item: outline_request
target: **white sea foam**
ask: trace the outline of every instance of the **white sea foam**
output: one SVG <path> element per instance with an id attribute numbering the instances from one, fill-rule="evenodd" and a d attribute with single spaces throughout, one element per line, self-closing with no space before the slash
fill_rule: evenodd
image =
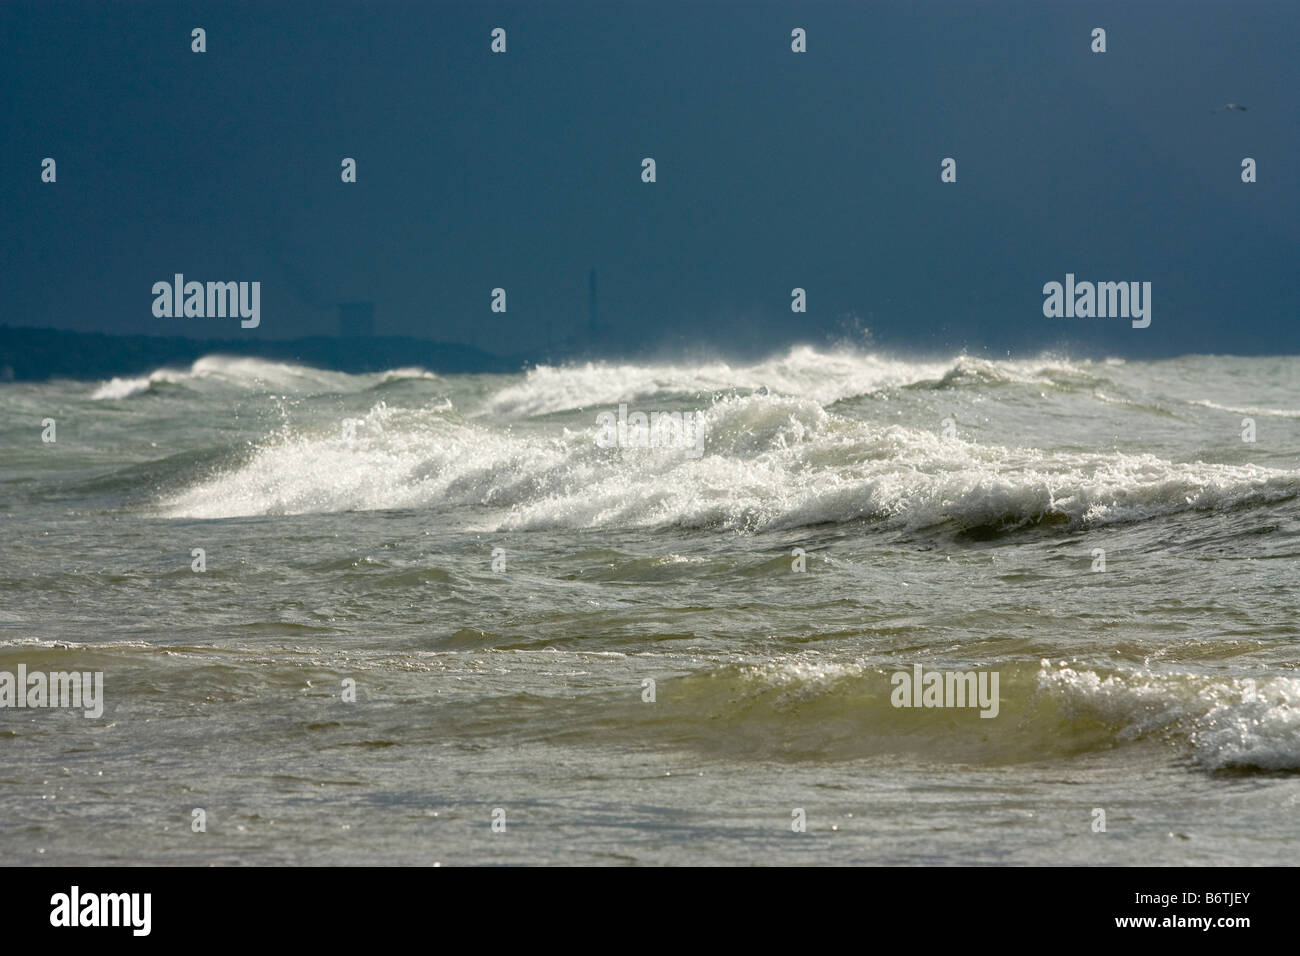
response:
<path id="1" fill-rule="evenodd" d="M 649 365 L 593 363 L 563 367 L 540 366 L 529 371 L 522 380 L 498 391 L 488 405 L 494 414 L 510 417 L 536 416 L 571 410 L 677 396 L 706 396 L 760 391 L 810 399 L 824 406 L 845 398 L 873 393 L 880 390 L 931 382 L 940 387 L 968 381 L 997 380 L 1046 383 L 1052 375 L 1081 375 L 1086 365 L 1051 359 L 993 361 L 964 356 L 945 361 L 908 361 L 852 351 L 822 352 L 803 346 L 756 364 L 735 366 L 720 362 L 672 365 Z"/>
<path id="2" fill-rule="evenodd" d="M 1231 406 L 1219 404 L 1208 400 L 1195 400 L 1190 403 L 1216 410 L 1230 412 L 1243 415 L 1255 415 L 1288 418 L 1300 418 L 1300 410 L 1292 409 L 1279 409 L 1249 406 Z"/>
<path id="3" fill-rule="evenodd" d="M 969 442 L 906 426 L 881 427 L 835 415 L 812 400 L 757 394 L 723 399 L 703 412 L 707 427 L 703 458 L 655 449 L 611 450 L 596 447 L 593 429 L 521 431 L 446 416 L 440 408 L 395 409 L 379 404 L 358 424 L 352 439 L 338 432 L 279 434 L 255 449 L 250 459 L 162 503 L 164 515 L 202 517 L 426 507 L 456 511 L 464 521 L 508 529 L 678 526 L 765 530 L 868 518 L 912 528 L 952 522 L 961 527 L 1010 527 L 1045 519 L 1086 527 L 1199 509 L 1220 509 L 1276 501 L 1300 494 L 1300 473 L 1261 466 L 1171 462 L 1149 454 L 1058 453 Z"/>
<path id="4" fill-rule="evenodd" d="M 248 391 L 283 391 L 299 393 L 330 391 L 348 392 L 409 379 L 436 379 L 437 375 L 420 368 L 410 367 L 363 375 L 327 371 L 293 363 L 270 361 L 256 358 L 210 355 L 197 360 L 187 369 L 161 368 L 144 377 L 114 378 L 99 385 L 90 396 L 95 400 L 121 400 L 146 392 L 157 383 L 199 388 L 208 385 Z"/>
<path id="5" fill-rule="evenodd" d="M 1122 738 L 1134 739 L 1156 734 L 1176 737 L 1189 744 L 1197 762 L 1209 769 L 1247 768 L 1271 770 L 1300 770 L 1300 678 L 1276 677 L 1260 680 L 1138 670 L 1102 676 L 1095 672 L 1041 662 L 1038 688 L 1060 700 L 1072 716 L 1093 718 L 1115 727 Z"/>
<path id="6" fill-rule="evenodd" d="M 168 384 L 183 385 L 198 377 L 191 371 L 159 369 L 143 377 L 113 378 L 109 381 L 101 383 L 90 396 L 94 400 L 120 400 L 144 393 L 156 384 Z"/>

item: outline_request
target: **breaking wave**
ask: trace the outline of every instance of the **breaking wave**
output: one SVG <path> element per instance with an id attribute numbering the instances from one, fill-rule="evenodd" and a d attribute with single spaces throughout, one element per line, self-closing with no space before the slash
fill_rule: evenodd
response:
<path id="1" fill-rule="evenodd" d="M 1094 383 L 1088 370 L 1093 363 L 1073 363 L 1052 359 L 992 361 L 964 356 L 946 361 L 908 361 L 849 351 L 821 352 L 805 346 L 756 364 L 738 367 L 721 362 L 686 365 L 643 365 L 592 363 L 564 367 L 541 366 L 528 371 L 522 380 L 495 393 L 488 407 L 495 414 L 507 417 L 525 417 L 653 399 L 692 398 L 761 392 L 808 399 L 827 407 L 835 402 L 892 388 L 917 387 L 938 389 L 1003 382 L 1046 384 L 1072 381 Z"/>
<path id="2" fill-rule="evenodd" d="M 405 368 L 364 375 L 331 372 L 301 365 L 250 358 L 213 355 L 198 359 L 187 369 L 162 368 L 142 377 L 114 378 L 98 385 L 91 394 L 92 400 L 120 400 L 156 391 L 164 385 L 196 390 L 208 386 L 243 391 L 287 391 L 299 393 L 330 391 L 353 391 L 407 379 L 436 379 L 437 375 L 419 368 Z"/>
<path id="3" fill-rule="evenodd" d="M 1144 742 L 1169 746 L 1173 755 L 1207 771 L 1300 771 L 1300 679 L 1289 677 L 1244 678 L 1129 669 L 1105 673 L 1049 663 L 1003 662 L 991 666 L 952 665 L 957 671 L 995 670 L 999 676 L 997 713 L 991 720 L 980 717 L 980 707 L 895 707 L 891 701 L 891 672 L 911 670 L 905 663 L 888 666 L 784 658 L 762 664 L 729 666 L 660 681 L 654 715 L 632 703 L 598 701 L 586 718 L 600 722 L 602 735 L 619 734 L 654 745 L 663 734 L 703 750 L 763 760 L 847 760 L 900 755 L 969 764 L 997 764 L 1049 760 Z"/>
<path id="4" fill-rule="evenodd" d="M 300 430 L 267 438 L 238 465 L 202 479 L 161 505 L 164 516 L 204 518 L 358 510 L 425 508 L 461 514 L 486 529 L 670 527 L 760 531 L 866 519 L 910 529 L 941 525 L 1004 531 L 1035 524 L 1081 527 L 1135 521 L 1193 510 L 1225 510 L 1286 500 L 1300 494 L 1300 472 L 1247 464 L 1187 463 L 1122 452 L 1056 452 L 972 442 L 904 425 L 882 426 L 838 415 L 810 399 L 755 394 L 724 397 L 701 411 L 706 437 L 700 458 L 680 449 L 600 448 L 594 424 L 546 431 L 516 429 L 463 418 L 446 406 L 409 409 L 377 404 L 349 432 Z"/>

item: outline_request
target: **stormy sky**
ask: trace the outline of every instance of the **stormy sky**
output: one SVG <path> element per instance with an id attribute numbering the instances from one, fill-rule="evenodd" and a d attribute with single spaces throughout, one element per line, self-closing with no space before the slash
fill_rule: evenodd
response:
<path id="1" fill-rule="evenodd" d="M 0 323 L 111 332 L 209 337 L 335 335 L 339 301 L 373 300 L 377 332 L 468 343 L 501 353 L 584 341 L 589 268 L 598 269 L 604 352 L 703 349 L 748 352 L 849 338 L 895 349 L 1100 352 L 1118 355 L 1300 352 L 1296 287 L 1300 246 L 1300 3 L 1290 2 L 995 3 L 918 0 L 884 3 L 429 3 L 26 3 L 0 3 Z M 1044 318 L 1042 286 L 1070 272 L 1079 280 L 1152 282 L 1152 325 L 1139 331 L 1120 319 Z M 237 319 L 155 318 L 151 286 L 180 272 L 197 281 L 261 281 L 261 326 L 241 331 Z M 357 159 L 357 183 L 340 182 L 342 158 Z M 807 313 L 790 312 L 792 288 L 807 289 Z M 1241 182 L 1242 158 L 1258 162 L 1257 183 Z M 939 181 L 944 157 L 957 160 L 957 182 Z M 657 183 L 641 182 L 642 158 L 656 159 Z M 57 160 L 57 182 L 41 182 L 42 158 Z M 507 53 L 491 53 L 491 30 L 506 30 Z M 793 28 L 807 30 L 807 53 L 791 52 Z M 493 288 L 506 289 L 507 313 L 490 311 Z M 1106 29 L 1106 53 L 1091 52 L 1093 27 Z M 191 52 L 192 28 L 206 30 L 206 53 Z M 1212 112 L 1229 101 L 1249 109 Z"/>

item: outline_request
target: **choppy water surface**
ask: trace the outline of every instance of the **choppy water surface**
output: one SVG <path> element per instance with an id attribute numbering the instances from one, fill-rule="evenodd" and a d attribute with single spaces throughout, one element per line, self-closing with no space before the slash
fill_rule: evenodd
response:
<path id="1" fill-rule="evenodd" d="M 61 710 L 0 709 L 0 861 L 231 863 L 1294 863 L 1300 835 L 1300 682 L 1295 601 L 1300 544 L 1300 376 L 1296 359 L 1199 357 L 1152 363 L 957 358 L 929 363 L 799 349 L 758 364 L 596 365 L 537 369 L 515 376 L 437 376 L 414 368 L 360 376 L 220 356 L 139 379 L 0 386 L 0 669 L 103 671 L 106 701 L 100 720 Z M 913 668 L 998 671 L 1000 710 L 893 708 L 890 675 Z M 704 449 L 601 447 L 596 421 L 625 403 L 629 411 L 701 413 Z M 207 833 L 191 832 L 192 809 L 206 809 Z M 793 809 L 806 811 L 808 833 L 790 832 Z M 1107 833 L 1092 832 L 1093 808 L 1106 809 Z M 44 418 L 57 420 L 57 441 L 40 441 Z M 491 832 L 493 809 L 505 810 L 506 832 Z M 207 572 L 192 571 L 194 548 L 205 550 Z M 356 681 L 357 702 L 342 700 L 344 679 Z"/>

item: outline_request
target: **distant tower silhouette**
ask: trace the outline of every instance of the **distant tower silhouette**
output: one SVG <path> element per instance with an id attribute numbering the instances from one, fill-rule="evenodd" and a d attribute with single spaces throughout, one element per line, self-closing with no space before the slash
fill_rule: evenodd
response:
<path id="1" fill-rule="evenodd" d="M 592 268 L 589 272 L 589 344 L 595 345 L 598 335 L 597 275 L 596 268 Z"/>
<path id="2" fill-rule="evenodd" d="M 339 336 L 345 338 L 363 338 L 374 337 L 374 303 L 367 301 L 338 303 L 339 329 Z"/>

